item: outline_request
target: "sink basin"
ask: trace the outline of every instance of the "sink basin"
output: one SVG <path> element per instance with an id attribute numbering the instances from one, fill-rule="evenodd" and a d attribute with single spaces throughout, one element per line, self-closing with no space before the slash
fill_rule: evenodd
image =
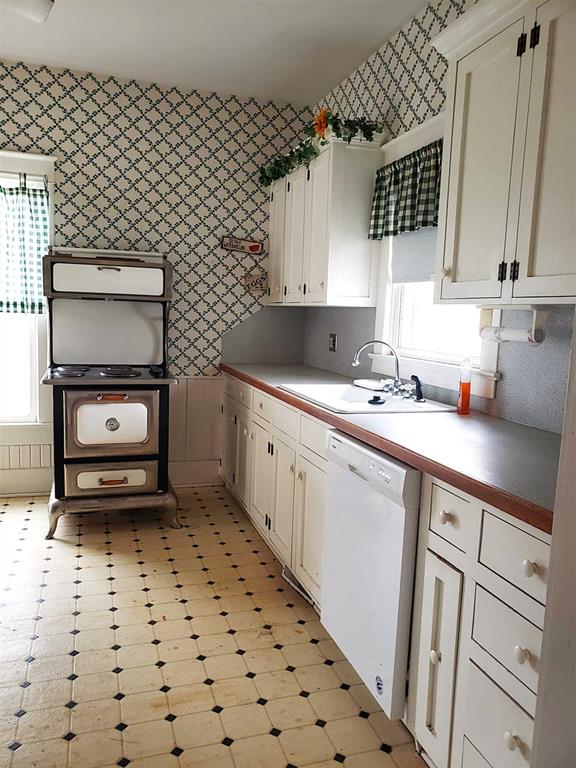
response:
<path id="1" fill-rule="evenodd" d="M 352 385 L 342 384 L 296 384 L 278 387 L 282 390 L 288 392 L 333 412 L 348 414 L 360 414 L 411 413 L 441 411 L 453 411 L 455 407 L 434 401 L 417 402 L 413 400 L 393 396 L 387 393 L 375 392 Z M 368 403 L 375 395 L 380 395 L 381 403 L 373 404 Z"/>

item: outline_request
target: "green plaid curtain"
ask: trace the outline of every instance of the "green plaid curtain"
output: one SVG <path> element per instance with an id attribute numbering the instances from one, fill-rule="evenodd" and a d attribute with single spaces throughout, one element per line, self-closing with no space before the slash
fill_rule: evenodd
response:
<path id="1" fill-rule="evenodd" d="M 437 226 L 442 153 L 442 140 L 440 139 L 378 170 L 376 177 L 368 239 L 379 240 L 387 236 L 392 236 L 430 226 Z"/>
<path id="2" fill-rule="evenodd" d="M 49 216 L 48 191 L 44 189 L 28 188 L 24 176 L 18 187 L 0 186 L 0 312 L 10 313 L 40 314 L 44 312 L 42 269 L 42 258 L 48 250 L 49 240 Z"/>

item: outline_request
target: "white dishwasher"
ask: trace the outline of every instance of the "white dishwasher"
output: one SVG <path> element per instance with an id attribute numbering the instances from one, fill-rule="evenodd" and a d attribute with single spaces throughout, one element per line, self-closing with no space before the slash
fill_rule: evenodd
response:
<path id="1" fill-rule="evenodd" d="M 323 543 L 321 621 L 388 716 L 396 720 L 404 715 L 404 709 L 417 537 L 421 475 L 419 471 L 368 448 L 361 443 L 339 433 L 331 432 L 327 443 L 329 463 Z"/>

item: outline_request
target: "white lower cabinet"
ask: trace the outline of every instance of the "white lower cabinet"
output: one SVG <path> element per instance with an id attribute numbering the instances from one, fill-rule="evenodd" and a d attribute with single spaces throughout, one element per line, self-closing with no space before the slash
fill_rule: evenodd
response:
<path id="1" fill-rule="evenodd" d="M 224 426 L 223 430 L 224 434 L 221 473 L 226 482 L 233 484 L 235 479 L 237 440 L 237 421 L 235 405 L 231 399 L 225 396 L 223 403 L 223 412 Z"/>
<path id="2" fill-rule="evenodd" d="M 420 742 L 435 763 L 440 766 L 448 764 L 452 726 L 452 718 L 461 594 L 463 574 L 428 550 L 425 555 L 425 579 L 421 615 L 421 629 L 417 685 L 418 693 L 416 715 L 416 725 Z"/>
<path id="3" fill-rule="evenodd" d="M 274 496 L 268 523 L 269 538 L 275 549 L 285 562 L 290 563 L 292 550 L 292 540 L 296 453 L 294 449 L 281 440 L 275 437 L 272 442 L 272 446 L 274 466 Z"/>
<path id="4" fill-rule="evenodd" d="M 272 457 L 270 449 L 270 432 L 255 422 L 252 426 L 253 442 L 253 454 L 250 503 L 248 507 L 249 515 L 261 532 L 266 531 L 268 518 L 272 507 L 272 486 L 273 476 Z"/>
<path id="5" fill-rule="evenodd" d="M 327 472 L 300 455 L 296 467 L 297 475 L 295 501 L 293 568 L 295 575 L 314 599 L 320 605 L 321 577 L 321 554 L 323 533 L 325 493 L 327 478 Z"/>
<path id="6" fill-rule="evenodd" d="M 545 577 L 547 573 L 550 536 L 438 480 L 425 475 L 421 501 L 419 548 L 413 620 L 412 654 L 407 723 L 435 768 L 541 768 L 530 764 L 538 682 L 540 650 L 545 607 Z"/>

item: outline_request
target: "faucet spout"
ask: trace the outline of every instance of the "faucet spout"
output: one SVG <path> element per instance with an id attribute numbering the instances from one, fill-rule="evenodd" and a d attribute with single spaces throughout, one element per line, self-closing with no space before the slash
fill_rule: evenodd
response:
<path id="1" fill-rule="evenodd" d="M 358 367 L 360 364 L 360 354 L 368 347 L 376 344 L 380 344 L 388 348 L 394 357 L 395 363 L 395 384 L 400 385 L 399 360 L 398 355 L 394 347 L 387 342 L 382 340 L 371 340 L 362 345 L 356 352 L 353 357 L 352 364 L 353 367 Z"/>

